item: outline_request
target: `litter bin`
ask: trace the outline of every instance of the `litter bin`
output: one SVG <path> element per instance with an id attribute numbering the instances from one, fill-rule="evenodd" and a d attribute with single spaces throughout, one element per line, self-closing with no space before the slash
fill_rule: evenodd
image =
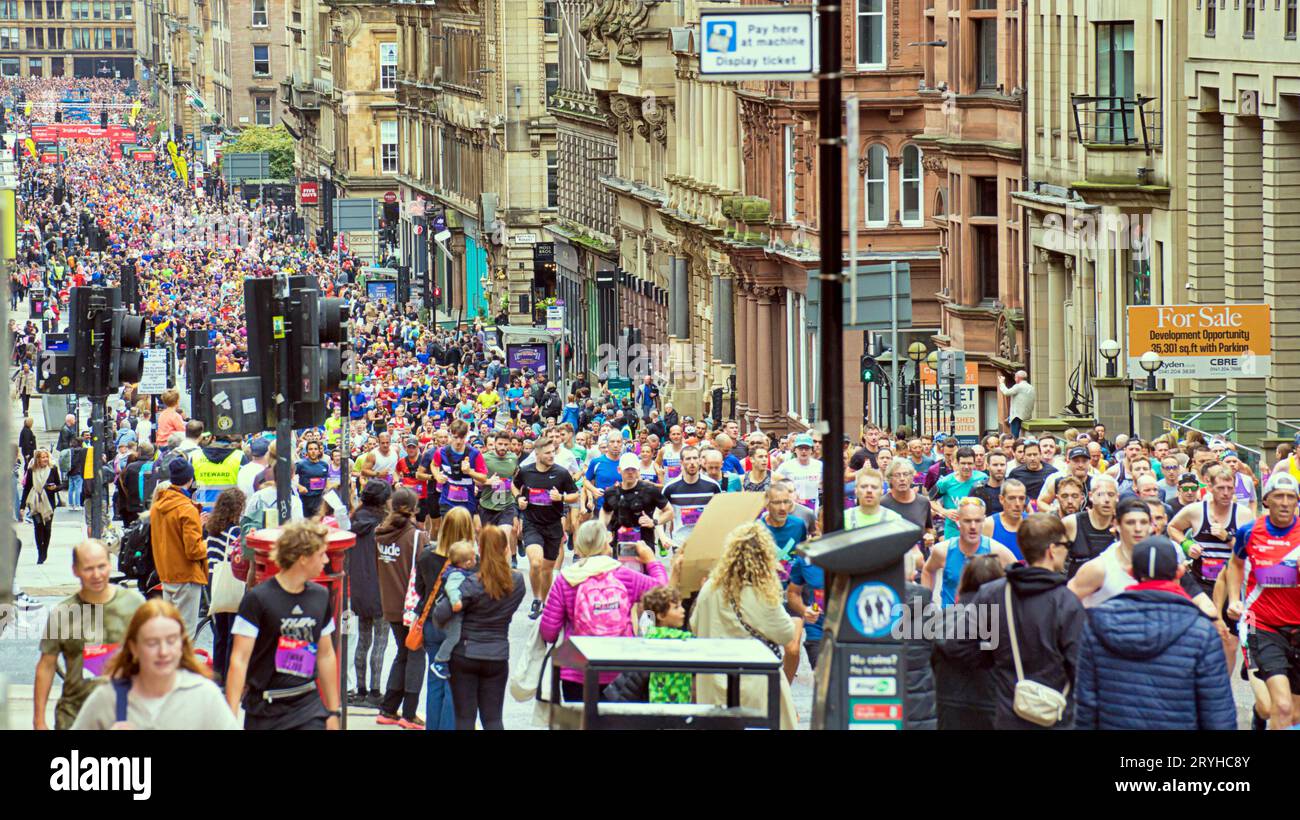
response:
<path id="1" fill-rule="evenodd" d="M 331 529 L 327 541 L 328 562 L 321 575 L 312 580 L 330 590 L 331 611 L 338 617 L 339 592 L 344 575 L 345 554 L 356 544 L 356 535 L 347 531 Z M 247 543 L 254 550 L 256 571 L 255 585 L 262 583 L 280 571 L 271 556 L 272 550 L 282 531 L 279 527 L 251 531 L 247 537 Z M 245 581 L 249 565 L 243 561 L 235 561 L 232 567 L 237 578 Z"/>
<path id="2" fill-rule="evenodd" d="M 780 729 L 780 688 L 781 662 L 759 641 L 729 639 L 655 640 L 636 638 L 578 636 L 568 638 L 556 648 L 552 656 L 549 729 L 732 729 L 755 728 Z M 698 674 L 722 674 L 727 676 L 727 706 L 695 704 L 599 703 L 601 672 L 684 672 Z M 740 675 L 761 675 L 767 679 L 767 711 L 740 707 Z M 560 703 L 560 667 L 582 670 L 584 679 L 584 699 L 582 703 Z"/>
<path id="3" fill-rule="evenodd" d="M 815 673 L 814 702 L 811 729 L 901 729 L 905 719 L 906 656 L 902 639 L 895 628 L 905 616 L 904 599 L 903 557 L 923 535 L 920 528 L 899 518 L 848 531 L 836 532 L 808 544 L 800 551 L 827 573 L 828 602 L 821 658 Z"/>

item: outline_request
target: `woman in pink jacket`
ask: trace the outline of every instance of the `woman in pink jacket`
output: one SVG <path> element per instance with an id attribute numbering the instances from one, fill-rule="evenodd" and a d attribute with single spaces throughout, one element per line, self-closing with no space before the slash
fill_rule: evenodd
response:
<path id="1" fill-rule="evenodd" d="M 594 635 L 598 636 L 631 637 L 635 635 L 632 613 L 633 607 L 649 589 L 668 583 L 668 574 L 645 543 L 637 543 L 637 556 L 644 569 L 644 573 L 628 567 L 612 557 L 611 534 L 607 526 L 598 520 L 590 520 L 578 528 L 573 548 L 579 560 L 562 570 L 556 583 L 552 586 L 541 617 L 539 629 L 542 639 L 549 644 L 557 641 L 562 633 L 571 636 Z M 561 693 L 565 701 L 582 701 L 582 673 L 564 667 L 561 671 Z M 600 676 L 601 689 L 617 677 L 617 673 L 605 673 Z"/>

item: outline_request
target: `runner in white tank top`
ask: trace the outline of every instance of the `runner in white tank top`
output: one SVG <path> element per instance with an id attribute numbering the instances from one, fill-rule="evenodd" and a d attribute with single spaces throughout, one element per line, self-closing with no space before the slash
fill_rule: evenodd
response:
<path id="1" fill-rule="evenodd" d="M 379 477 L 391 484 L 394 480 L 396 467 L 398 459 L 398 450 L 394 447 L 390 447 L 390 451 L 388 455 L 382 454 L 378 447 L 372 451 L 374 458 L 372 470 L 380 475 Z"/>
<path id="2" fill-rule="evenodd" d="M 1084 598 L 1083 603 L 1086 608 L 1092 608 L 1114 597 L 1136 583 L 1128 568 L 1123 565 L 1120 555 L 1121 543 L 1117 540 L 1107 548 L 1096 560 L 1100 561 L 1105 573 L 1102 586 L 1094 592 Z"/>

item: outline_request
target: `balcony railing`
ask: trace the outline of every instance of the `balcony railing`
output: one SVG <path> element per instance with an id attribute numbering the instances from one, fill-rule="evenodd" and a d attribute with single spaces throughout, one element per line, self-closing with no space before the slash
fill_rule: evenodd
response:
<path id="1" fill-rule="evenodd" d="M 1162 116 L 1157 97 L 1138 97 L 1071 95 L 1077 139 L 1083 144 L 1101 146 L 1141 146 L 1148 153 L 1155 147 L 1162 146 Z"/>

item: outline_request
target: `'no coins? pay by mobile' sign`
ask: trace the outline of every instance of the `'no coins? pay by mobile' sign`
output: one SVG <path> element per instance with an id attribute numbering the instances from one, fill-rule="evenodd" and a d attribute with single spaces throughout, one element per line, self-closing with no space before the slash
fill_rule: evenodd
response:
<path id="1" fill-rule="evenodd" d="M 701 9 L 700 47 L 700 78 L 717 80 L 754 79 L 795 79 L 811 77 L 813 72 L 813 18 L 811 6 L 778 9 Z"/>

